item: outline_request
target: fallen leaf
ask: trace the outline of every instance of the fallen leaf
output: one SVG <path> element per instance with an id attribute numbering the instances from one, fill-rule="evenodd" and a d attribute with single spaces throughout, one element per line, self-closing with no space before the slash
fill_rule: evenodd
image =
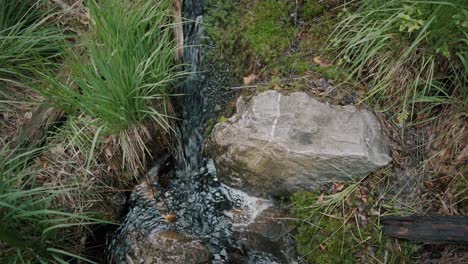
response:
<path id="1" fill-rule="evenodd" d="M 374 209 L 371 209 L 370 211 L 370 215 L 373 216 L 380 216 L 380 212 Z"/>
<path id="2" fill-rule="evenodd" d="M 245 77 L 243 77 L 243 81 L 244 85 L 249 85 L 253 83 L 257 78 L 258 76 L 254 74 L 251 74 Z"/>
<path id="3" fill-rule="evenodd" d="M 425 185 L 427 189 L 432 190 L 434 186 L 434 184 L 430 181 L 425 181 Z"/>
<path id="4" fill-rule="evenodd" d="M 107 158 L 108 158 L 112 156 L 112 151 L 113 153 L 112 148 L 112 147 L 109 143 L 105 148 L 105 154 Z"/>
<path id="5" fill-rule="evenodd" d="M 336 192 L 341 192 L 344 188 L 344 184 L 339 182 L 337 182 L 333 184 L 333 188 L 332 190 L 333 194 L 338 193 Z"/>
<path id="6" fill-rule="evenodd" d="M 361 225 L 365 227 L 366 225 L 367 227 L 368 221 L 366 215 L 362 213 L 358 213 L 358 219 Z"/>
<path id="7" fill-rule="evenodd" d="M 364 187 L 365 186 L 360 186 L 359 188 L 361 196 L 362 195 L 368 195 L 369 193 L 369 192 L 368 188 Z"/>
<path id="8" fill-rule="evenodd" d="M 32 117 L 32 112 L 27 112 L 24 114 L 24 118 L 30 120 Z"/>
<path id="9" fill-rule="evenodd" d="M 168 214 L 164 216 L 164 217 L 167 222 L 171 222 L 171 223 L 176 221 L 177 217 L 175 214 Z"/>
<path id="10" fill-rule="evenodd" d="M 320 244 L 319 247 L 319 248 L 322 253 L 326 253 L 326 246 L 324 244 Z"/>
<path id="11" fill-rule="evenodd" d="M 369 192 L 367 188 L 363 186 L 361 186 L 359 187 L 359 191 L 358 198 L 360 198 L 361 199 L 363 203 L 367 203 L 367 197 Z"/>
<path id="12" fill-rule="evenodd" d="M 324 194 L 323 193 L 318 197 L 317 202 L 317 204 L 319 204 L 323 203 L 324 199 Z"/>
<path id="13" fill-rule="evenodd" d="M 313 60 L 315 63 L 321 65 L 319 66 L 327 67 L 333 64 L 329 61 L 319 56 L 317 56 L 313 58 Z"/>
<path id="14" fill-rule="evenodd" d="M 113 171 L 116 172 L 119 170 L 119 166 L 116 161 L 112 160 L 109 163 L 107 170 L 109 172 Z"/>

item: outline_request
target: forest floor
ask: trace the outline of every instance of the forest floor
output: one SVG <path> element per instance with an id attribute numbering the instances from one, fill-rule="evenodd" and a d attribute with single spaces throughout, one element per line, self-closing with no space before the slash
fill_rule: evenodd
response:
<path id="1" fill-rule="evenodd" d="M 205 43 L 210 48 L 207 56 L 230 65 L 230 72 L 239 82 L 238 88 L 246 97 L 271 88 L 284 93 L 302 91 L 330 104 L 351 105 L 374 110 L 387 137 L 393 159 L 391 164 L 358 182 L 338 182 L 325 187 L 318 193 L 296 193 L 287 205 L 297 222 L 295 234 L 299 252 L 306 263 L 468 263 L 467 245 L 415 243 L 384 237 L 380 229 L 379 217 L 387 215 L 466 215 L 468 211 L 467 188 L 468 143 L 466 93 L 467 53 L 450 50 L 454 43 L 437 44 L 437 54 L 423 61 L 423 65 L 431 65 L 430 58 L 437 58 L 433 68 L 441 82 L 426 87 L 430 92 L 419 96 L 414 109 L 400 103 L 417 97 L 394 88 L 374 92 L 381 80 L 374 80 L 379 59 L 393 68 L 391 60 L 384 59 L 389 50 L 378 50 L 368 62 L 360 58 L 345 46 L 333 47 L 339 23 L 360 12 L 355 3 L 344 5 L 342 0 L 262 0 L 206 0 L 207 13 L 204 19 L 209 40 Z M 123 163 L 134 169 L 141 160 L 140 153 L 156 156 L 163 148 L 172 149 L 171 132 L 158 132 L 155 142 L 149 142 L 149 133 L 139 134 L 135 131 L 152 131 L 154 124 L 132 120 L 130 128 L 104 131 L 103 121 L 90 114 L 96 109 L 66 111 L 67 118 L 55 120 L 59 126 L 47 134 L 41 151 L 11 157 L 11 151 L 35 116 L 37 107 L 57 106 L 58 97 L 47 98 L 36 89 L 29 89 L 32 83 L 46 85 L 23 77 L 33 65 L 42 65 L 43 60 L 34 60 L 18 70 L 18 76 L 11 76 L 10 66 L 0 57 L 0 200 L 9 202 L 0 205 L 0 254 L 0 263 L 3 257 L 19 261 L 19 257 L 36 259 L 40 256 L 58 262 L 56 257 L 71 257 L 52 247 L 86 256 L 84 243 L 93 239 L 88 224 L 107 224 L 123 215 L 128 195 L 141 173 L 132 169 L 123 169 Z M 63 54 L 80 54 L 92 48 L 81 44 L 96 33 L 89 11 L 81 0 L 52 0 L 40 8 L 55 10 L 45 21 L 47 30 L 57 27 L 63 28 L 73 45 L 51 60 L 60 78 L 74 70 L 93 78 L 92 73 L 68 63 L 68 57 L 63 60 Z M 395 46 L 393 50 L 406 50 L 419 35 L 411 32 L 425 29 L 424 23 L 437 20 L 425 17 L 425 7 L 403 5 L 403 1 L 391 0 L 403 10 L 396 27 L 410 35 L 399 38 L 403 46 Z M 0 23 L 0 42 L 16 57 L 26 55 L 9 44 L 8 26 Z M 468 25 L 468 9 L 464 7 L 455 10 L 451 19 L 465 32 Z M 403 87 L 406 79 L 416 79 L 423 74 L 406 75 L 400 72 L 394 75 L 391 71 L 383 80 Z M 207 135 L 216 122 L 222 122 L 233 113 L 233 101 L 221 115 L 209 124 Z M 420 54 L 432 48 L 426 43 L 409 59 L 420 62 Z M 170 115 L 172 110 L 161 100 L 156 108 Z M 44 230 L 59 226 L 70 228 L 60 234 Z M 411 71 L 418 65 L 405 66 L 406 61 L 395 68 Z M 442 84 L 455 87 L 460 78 L 463 87 L 447 91 Z M 66 212 L 65 216 L 42 209 L 53 207 Z M 147 143 L 154 154 L 139 149 L 141 142 Z M 151 123 L 174 125 L 163 117 Z M 374 47 L 354 45 L 359 53 Z M 461 69 L 461 75 L 448 76 L 451 69 Z M 7 230 L 19 230 L 18 226 L 27 231 L 12 234 Z M 32 200 L 32 194 L 38 201 L 30 204 L 21 202 Z M 23 188 L 35 190 L 33 194 L 24 192 Z M 341 53 L 339 49 L 351 52 L 349 56 Z M 9 2 L 0 0 L 0 8 Z M 50 39 L 41 39 L 48 47 Z M 132 144 L 125 144 L 128 135 Z M 96 82 L 106 79 L 99 75 Z M 107 102 L 102 110 L 113 104 Z M 27 210 L 34 213 L 24 216 Z M 104 53 L 104 58 L 114 57 Z M 348 32 L 359 33 L 351 28 Z M 50 199 L 43 198 L 52 193 Z"/>
<path id="2" fill-rule="evenodd" d="M 343 56 L 332 44 L 336 35 L 337 25 L 358 8 L 351 4 L 347 5 L 339 1 L 207 1 L 208 14 L 205 20 L 213 48 L 210 55 L 222 59 L 231 65 L 234 73 L 243 83 L 238 89 L 247 97 L 266 90 L 272 89 L 285 93 L 300 91 L 305 92 L 322 101 L 340 105 L 352 105 L 373 110 L 377 115 L 388 140 L 393 159 L 391 164 L 368 176 L 360 182 L 337 182 L 314 193 L 303 192 L 294 194 L 289 207 L 299 224 L 295 235 L 299 250 L 305 262 L 318 263 L 462 263 L 468 260 L 467 247 L 462 245 L 435 245 L 398 240 L 383 236 L 379 218 L 388 215 L 465 215 L 467 211 L 467 135 L 466 106 L 456 110 L 440 107 L 434 110 L 430 115 L 443 115 L 426 122 L 409 122 L 428 118 L 427 112 L 405 119 L 396 109 L 383 110 L 381 106 L 391 101 L 398 101 L 401 94 L 396 94 L 383 98 L 369 98 L 372 88 L 371 62 L 357 67 L 343 61 Z M 222 122 L 232 115 L 233 103 L 217 121 Z M 352 73 L 358 67 L 369 74 L 356 75 Z M 441 126 L 451 130 L 445 135 Z M 450 120 L 441 121 L 448 116 Z"/>

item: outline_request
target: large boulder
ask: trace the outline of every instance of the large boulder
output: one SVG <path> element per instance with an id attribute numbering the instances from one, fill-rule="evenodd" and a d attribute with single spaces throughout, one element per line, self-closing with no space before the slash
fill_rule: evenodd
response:
<path id="1" fill-rule="evenodd" d="M 359 180 L 369 173 L 387 164 L 391 161 L 378 120 L 370 111 L 350 106 L 333 106 L 320 102 L 304 93 L 300 92 L 284 95 L 275 91 L 267 91 L 253 97 L 247 102 L 241 97 L 237 103 L 237 113 L 226 122 L 218 123 L 212 133 L 209 147 L 217 167 L 220 179 L 227 184 L 258 196 L 264 194 L 283 195 L 300 190 L 316 190 L 324 183 L 354 179 Z"/>

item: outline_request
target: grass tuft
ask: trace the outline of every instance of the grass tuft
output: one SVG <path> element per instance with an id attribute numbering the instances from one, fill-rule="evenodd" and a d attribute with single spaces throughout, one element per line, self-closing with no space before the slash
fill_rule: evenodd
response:
<path id="1" fill-rule="evenodd" d="M 89 124 L 96 127 L 95 131 L 100 133 L 92 141 L 92 146 L 97 146 L 103 137 L 114 136 L 118 138 L 118 143 L 130 167 L 135 170 L 142 165 L 140 161 L 144 159 L 144 154 L 148 153 L 145 144 L 155 133 L 146 129 L 139 129 L 148 122 L 154 122 L 161 131 L 169 132 L 173 130 L 170 118 L 171 114 L 167 99 L 171 91 L 171 83 L 182 74 L 176 72 L 176 67 L 173 62 L 173 56 L 176 44 L 172 38 L 172 16 L 171 1 L 166 0 L 157 2 L 146 0 L 131 1 L 117 0 L 104 0 L 98 2 L 91 0 L 87 2 L 92 23 L 91 32 L 78 51 L 71 53 L 71 58 L 65 63 L 71 72 L 66 82 L 52 73 L 43 74 L 49 86 L 36 88 L 55 106 L 65 111 L 70 115 L 84 113 L 93 121 Z"/>
<path id="2" fill-rule="evenodd" d="M 382 1 L 363 0 L 358 2 L 356 9 L 350 12 L 345 9 L 342 13 L 342 20 L 336 25 L 336 29 L 332 34 L 329 48 L 338 52 L 337 63 L 351 68 L 353 76 L 364 79 L 369 85 L 368 99 L 374 101 L 381 110 L 392 110 L 401 124 L 417 120 L 421 122 L 421 117 L 430 114 L 434 115 L 435 111 L 439 106 L 452 105 L 466 112 L 468 100 L 468 74 L 468 8 L 465 1 L 410 1 L 400 0 Z"/>
<path id="3" fill-rule="evenodd" d="M 64 52 L 64 36 L 58 27 L 48 24 L 48 19 L 49 12 L 43 11 L 39 9 L 39 2 L 31 0 L 19 1 L 0 0 L 0 50 L 2 51 L 0 55 L 0 81 L 7 82 L 16 82 L 20 79 L 29 78 L 33 76 L 38 65 L 45 65 L 45 67 L 53 67 L 57 58 Z"/>
<path id="4" fill-rule="evenodd" d="M 49 187 L 36 183 L 36 176 L 38 172 L 28 168 L 30 161 L 38 154 L 37 150 L 14 156 L 4 147 L 0 152 L 0 263 L 67 263 L 73 259 L 91 263 L 91 261 L 73 253 L 78 239 L 70 230 L 104 222 L 84 213 L 75 213 L 72 208 L 68 210 L 58 210 L 56 199 L 61 196 L 74 192 L 75 187 L 71 186 Z"/>
<path id="5" fill-rule="evenodd" d="M 383 236 L 380 225 L 380 216 L 389 214 L 412 214 L 416 211 L 417 205 L 402 204 L 401 198 L 402 186 L 395 186 L 393 172 L 388 168 L 383 168 L 362 181 L 348 183 L 346 187 L 344 183 L 335 183 L 330 191 L 324 193 L 300 192 L 294 194 L 292 198 L 293 203 L 292 208 L 293 216 L 300 221 L 295 238 L 297 242 L 298 251 L 305 262 L 310 263 L 412 263 L 418 246 L 410 242 L 400 242 Z"/>

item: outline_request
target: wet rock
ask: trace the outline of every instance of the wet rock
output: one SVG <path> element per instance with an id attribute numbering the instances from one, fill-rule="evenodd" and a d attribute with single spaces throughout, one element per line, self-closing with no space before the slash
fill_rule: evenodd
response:
<path id="1" fill-rule="evenodd" d="M 158 189 L 145 181 L 137 186 L 131 196 L 131 205 L 130 210 L 123 222 L 121 226 L 109 240 L 107 251 L 107 257 L 108 263 L 128 263 L 157 264 L 155 263 L 194 264 L 209 263 L 212 257 L 212 253 L 209 249 L 200 239 L 174 230 L 174 222 L 177 220 L 173 214 L 166 212 L 167 208 L 159 196 Z"/>
<path id="2" fill-rule="evenodd" d="M 263 257 L 267 257 L 267 259 L 274 260 L 278 263 L 294 263 L 294 247 L 290 238 L 291 226 L 290 224 L 281 219 L 286 215 L 272 206 L 260 213 L 249 225 L 234 225 L 234 231 L 233 236 L 242 246 L 244 248 L 248 249 L 248 258 L 253 259 Z"/>
<path id="3" fill-rule="evenodd" d="M 144 236 L 138 238 L 132 246 L 132 250 L 126 254 L 127 263 L 143 263 L 147 264 L 154 263 L 163 263 L 192 264 L 210 263 L 211 257 L 211 253 L 207 247 L 200 241 L 175 231 L 160 231 Z"/>
<path id="4" fill-rule="evenodd" d="M 299 92 L 286 95 L 273 91 L 267 91 L 253 97 L 248 103 L 240 97 L 237 104 L 237 113 L 226 122 L 217 124 L 212 133 L 209 147 L 218 170 L 218 175 L 222 182 L 257 196 L 264 194 L 277 195 L 285 195 L 300 190 L 317 190 L 322 183 L 348 180 L 351 178 L 360 179 L 369 173 L 387 164 L 391 161 L 377 118 L 369 111 L 350 106 L 332 106 L 318 101 L 304 93 Z"/>
<path id="5" fill-rule="evenodd" d="M 296 259 L 294 245 L 290 236 L 293 226 L 291 222 L 287 220 L 287 213 L 280 210 L 274 206 L 271 201 L 260 198 L 250 196 L 242 191 L 226 187 L 231 197 L 235 201 L 240 201 L 229 213 L 229 217 L 232 223 L 232 227 L 233 233 L 232 238 L 239 244 L 243 251 L 242 262 L 234 262 L 240 256 L 231 256 L 232 263 L 296 263 Z"/>

